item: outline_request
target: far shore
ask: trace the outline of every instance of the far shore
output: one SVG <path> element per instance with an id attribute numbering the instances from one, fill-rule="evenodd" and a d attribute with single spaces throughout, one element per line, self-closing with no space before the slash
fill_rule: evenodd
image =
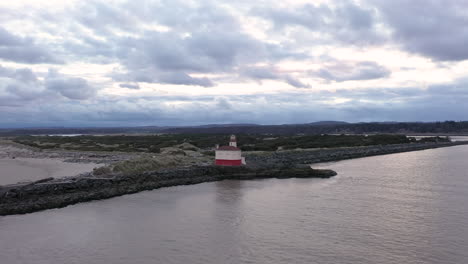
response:
<path id="1" fill-rule="evenodd" d="M 442 137 L 447 136 L 452 137 L 450 136 L 468 137 L 468 133 L 405 133 L 405 135 L 413 137 L 422 136 L 429 137 L 434 136 L 438 136 Z"/>

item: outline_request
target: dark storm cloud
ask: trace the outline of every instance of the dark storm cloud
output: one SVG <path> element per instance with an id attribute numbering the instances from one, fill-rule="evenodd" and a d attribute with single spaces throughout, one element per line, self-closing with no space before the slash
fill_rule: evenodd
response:
<path id="1" fill-rule="evenodd" d="M 360 62 L 355 64 L 349 63 L 345 63 L 341 62 L 324 68 L 315 73 L 319 77 L 329 81 L 334 81 L 341 82 L 355 80 L 368 80 L 384 78 L 390 76 L 391 71 L 380 65 L 374 62 Z"/>
<path id="2" fill-rule="evenodd" d="M 60 61 L 51 54 L 47 49 L 36 44 L 33 39 L 29 38 L 23 38 L 15 35 L 9 32 L 0 26 L 0 59 L 21 63 L 37 64 L 38 63 L 60 63 Z"/>
<path id="3" fill-rule="evenodd" d="M 372 0 L 368 0 L 369 3 L 377 7 L 386 24 L 392 29 L 394 41 L 408 51 L 416 53 L 438 60 L 443 60 L 456 61 L 468 59 L 468 16 L 465 14 L 468 9 L 468 2 L 460 0 L 434 1 L 420 0 L 394 0 L 390 1 Z"/>

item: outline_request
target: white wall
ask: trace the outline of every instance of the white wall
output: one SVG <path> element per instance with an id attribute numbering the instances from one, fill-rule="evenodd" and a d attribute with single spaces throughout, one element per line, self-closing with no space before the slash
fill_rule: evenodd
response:
<path id="1" fill-rule="evenodd" d="M 241 151 L 227 151 L 217 150 L 215 154 L 215 158 L 217 159 L 226 160 L 241 160 Z"/>

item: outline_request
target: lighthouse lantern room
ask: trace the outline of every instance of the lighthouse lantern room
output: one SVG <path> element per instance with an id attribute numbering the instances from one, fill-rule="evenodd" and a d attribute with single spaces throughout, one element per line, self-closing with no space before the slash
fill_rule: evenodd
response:
<path id="1" fill-rule="evenodd" d="M 230 139 L 229 146 L 225 146 L 217 147 L 215 151 L 215 164 L 217 165 L 228 166 L 238 166 L 245 165 L 245 159 L 246 158 L 242 157 L 241 150 L 237 147 L 237 143 L 235 135 L 231 135 Z"/>

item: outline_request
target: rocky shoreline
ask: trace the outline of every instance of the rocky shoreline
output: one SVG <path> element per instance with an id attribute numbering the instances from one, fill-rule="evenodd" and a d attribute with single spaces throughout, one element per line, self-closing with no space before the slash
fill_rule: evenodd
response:
<path id="1" fill-rule="evenodd" d="M 463 145 L 467 145 L 468 141 L 462 141 L 458 142 L 426 143 L 397 144 L 391 145 L 366 146 L 360 147 L 337 148 L 331 149 L 296 150 L 292 151 L 267 152 L 263 153 L 252 153 L 245 155 L 249 165 L 258 168 L 269 168 L 276 167 L 293 166 L 296 164 L 310 164 L 343 160 L 381 155 L 423 150 L 430 149 Z"/>
<path id="2" fill-rule="evenodd" d="M 269 178 L 329 178 L 337 174 L 331 170 L 315 170 L 307 166 L 297 166 L 290 168 L 260 169 L 254 169 L 246 167 L 195 166 L 189 167 L 168 169 L 132 175 L 114 175 L 100 178 L 94 177 L 81 177 L 61 179 L 45 179 L 27 184 L 0 186 L 0 215 L 24 214 L 47 209 L 64 207 L 68 205 L 94 200 L 104 199 L 112 197 L 165 187 L 193 184 L 225 180 L 245 180 Z"/>
<path id="3" fill-rule="evenodd" d="M 312 170 L 309 164 L 334 161 L 380 155 L 421 150 L 462 145 L 468 144 L 468 142 L 445 142 L 443 143 L 418 143 L 344 148 L 284 151 L 257 153 L 250 153 L 246 154 L 248 166 L 240 167 L 224 167 L 209 165 L 201 165 L 185 166 L 161 169 L 149 172 L 125 174 L 113 174 L 100 176 L 89 173 L 80 176 L 55 179 L 51 178 L 33 182 L 4 186 L 0 186 L 0 215 L 21 214 L 54 208 L 58 208 L 77 203 L 107 198 L 170 186 L 185 185 L 224 180 L 228 179 L 241 180 L 268 178 L 328 178 L 336 175 L 335 171 L 325 170 Z"/>

